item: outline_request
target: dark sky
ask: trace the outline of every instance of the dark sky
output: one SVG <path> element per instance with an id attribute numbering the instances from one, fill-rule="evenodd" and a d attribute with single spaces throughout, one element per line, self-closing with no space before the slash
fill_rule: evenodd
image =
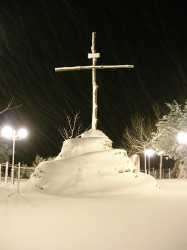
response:
<path id="1" fill-rule="evenodd" d="M 113 141 L 115 146 L 120 146 L 122 135 L 132 116 L 137 113 L 146 117 L 152 116 L 154 103 L 158 103 L 163 107 L 165 102 L 171 102 L 175 99 L 182 104 L 187 96 L 187 83 L 186 79 L 187 65 L 187 51 L 186 10 L 181 1 L 162 1 L 154 0 L 146 1 L 136 0 L 120 1 L 60 0 L 47 1 L 43 0 L 33 1 L 6 0 L 0 2 L 0 100 L 1 110 L 13 98 L 13 105 L 23 105 L 18 109 L 7 112 L 0 116 L 0 125 L 10 124 L 17 129 L 24 125 L 29 131 L 29 137 L 23 141 L 17 143 L 16 160 L 28 162 L 34 159 L 36 154 L 46 157 L 57 155 L 60 151 L 63 141 L 56 127 L 65 126 L 65 117 L 64 110 L 71 115 L 79 110 L 84 129 L 91 125 L 92 99 L 91 71 L 83 71 L 55 73 L 55 67 L 68 66 L 90 65 L 92 61 L 87 58 L 87 54 L 90 53 L 92 32 L 96 30 L 96 51 L 101 53 L 101 57 L 97 63 L 106 65 L 121 64 L 134 64 L 136 69 L 105 70 L 97 71 L 98 97 L 98 128 L 107 134 Z"/>

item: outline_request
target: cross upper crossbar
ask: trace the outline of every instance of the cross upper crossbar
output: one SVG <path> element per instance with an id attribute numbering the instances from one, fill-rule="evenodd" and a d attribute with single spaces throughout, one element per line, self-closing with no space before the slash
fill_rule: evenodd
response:
<path id="1" fill-rule="evenodd" d="M 81 70 L 94 69 L 111 69 L 126 68 L 134 68 L 134 66 L 132 65 L 99 65 L 97 66 L 79 66 L 69 67 L 65 67 L 55 68 L 56 73 L 57 72 L 64 71 Z"/>

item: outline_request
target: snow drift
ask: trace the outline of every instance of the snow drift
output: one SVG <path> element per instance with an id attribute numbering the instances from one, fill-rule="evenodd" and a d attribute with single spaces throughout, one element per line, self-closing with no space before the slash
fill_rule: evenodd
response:
<path id="1" fill-rule="evenodd" d="M 152 190 L 157 189 L 157 184 L 154 178 L 148 175 L 142 173 L 138 173 L 132 161 L 127 155 L 126 151 L 122 149 L 112 149 L 112 141 L 101 131 L 92 129 L 82 134 L 80 138 L 74 138 L 66 140 L 59 155 L 53 161 L 42 162 L 38 165 L 27 184 L 26 191 L 39 191 L 45 193 L 57 195 L 82 196 L 103 196 L 120 194 L 134 190 L 137 188 L 141 191 L 141 188 L 146 186 L 148 190 Z"/>

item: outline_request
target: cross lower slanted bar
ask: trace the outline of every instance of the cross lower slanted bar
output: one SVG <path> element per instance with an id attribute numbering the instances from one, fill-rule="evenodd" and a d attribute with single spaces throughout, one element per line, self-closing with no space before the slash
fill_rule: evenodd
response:
<path id="1" fill-rule="evenodd" d="M 85 70 L 92 69 L 92 89 L 93 93 L 92 98 L 92 129 L 97 129 L 97 111 L 98 107 L 97 102 L 97 91 L 98 87 L 96 83 L 96 70 L 99 69 L 110 69 L 129 68 L 134 68 L 134 65 L 102 65 L 96 66 L 97 58 L 101 57 L 100 56 L 100 53 L 96 53 L 95 48 L 95 40 L 96 32 L 93 32 L 92 35 L 92 43 L 91 52 L 93 53 L 89 53 L 88 56 L 89 59 L 92 59 L 92 65 L 90 66 L 81 66 L 69 67 L 65 67 L 55 68 L 56 73 L 57 72 L 66 71 L 81 70 Z"/>

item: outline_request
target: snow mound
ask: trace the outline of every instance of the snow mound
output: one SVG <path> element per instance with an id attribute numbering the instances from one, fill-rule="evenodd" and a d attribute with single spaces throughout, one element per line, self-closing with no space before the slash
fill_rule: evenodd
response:
<path id="1" fill-rule="evenodd" d="M 109 140 L 109 139 L 102 131 L 93 129 L 91 129 L 81 134 L 81 138 L 84 138 L 87 137 L 85 138 L 90 137 L 100 137 L 105 138 Z"/>
<path id="2" fill-rule="evenodd" d="M 40 163 L 35 170 L 27 184 L 26 191 L 28 192 L 37 191 L 49 194 L 57 195 L 82 196 L 96 197 L 121 194 L 137 188 L 140 190 L 143 186 L 151 190 L 156 189 L 157 184 L 154 178 L 145 174 L 137 173 L 134 165 L 130 158 L 127 155 L 126 151 L 122 149 L 113 149 L 111 140 L 102 132 L 98 130 L 89 130 L 81 135 L 81 138 L 74 138 L 66 140 L 63 144 L 61 152 L 54 160 Z"/>
<path id="3" fill-rule="evenodd" d="M 95 130 L 91 129 L 81 135 L 81 138 L 72 138 L 65 141 L 64 141 L 62 149 L 60 153 L 56 158 L 56 160 L 59 160 L 67 158 L 76 156 L 90 152 L 94 152 L 106 150 L 111 150 L 112 148 L 112 142 L 103 132 L 99 130 Z"/>

